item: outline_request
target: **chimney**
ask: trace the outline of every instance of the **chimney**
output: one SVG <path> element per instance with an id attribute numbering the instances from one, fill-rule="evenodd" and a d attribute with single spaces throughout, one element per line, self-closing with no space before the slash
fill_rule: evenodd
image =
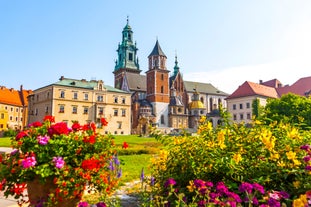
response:
<path id="1" fill-rule="evenodd" d="M 64 76 L 61 76 L 59 80 L 64 80 Z"/>
<path id="2" fill-rule="evenodd" d="M 262 84 L 263 82 L 263 80 L 259 80 L 259 84 Z"/>

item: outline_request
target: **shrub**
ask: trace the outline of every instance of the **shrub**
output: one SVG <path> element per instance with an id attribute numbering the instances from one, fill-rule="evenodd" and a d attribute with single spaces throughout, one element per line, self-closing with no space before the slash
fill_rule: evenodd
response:
<path id="1" fill-rule="evenodd" d="M 273 123 L 269 125 L 264 125 L 259 122 L 254 122 L 251 128 L 243 125 L 229 125 L 223 126 L 213 129 L 212 125 L 203 118 L 199 127 L 197 136 L 170 137 L 165 137 L 159 138 L 168 145 L 166 149 L 160 152 L 159 156 L 152 161 L 153 175 L 156 179 L 159 192 L 165 192 L 165 189 L 161 186 L 168 178 L 174 178 L 179 185 L 181 192 L 186 191 L 187 186 L 191 180 L 196 179 L 209 180 L 215 182 L 223 182 L 232 190 L 237 191 L 239 185 L 243 182 L 257 183 L 265 187 L 267 191 L 275 190 L 288 192 L 293 199 L 311 188 L 311 181 L 309 173 L 305 169 L 303 159 L 305 152 L 299 148 L 308 143 L 310 139 L 311 135 L 310 131 L 302 131 L 288 124 L 283 124 Z"/>

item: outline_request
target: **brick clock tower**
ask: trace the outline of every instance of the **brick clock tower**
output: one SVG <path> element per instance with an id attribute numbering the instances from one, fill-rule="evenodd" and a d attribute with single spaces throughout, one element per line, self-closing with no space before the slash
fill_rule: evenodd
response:
<path id="1" fill-rule="evenodd" d="M 122 84 L 123 84 L 123 80 L 126 75 L 126 73 L 135 73 L 139 74 L 141 71 L 139 68 L 137 53 L 138 50 L 136 46 L 136 41 L 134 44 L 133 39 L 133 32 L 131 26 L 129 25 L 129 21 L 127 18 L 127 23 L 122 32 L 122 43 L 118 45 L 117 54 L 118 52 L 118 57 L 116 61 L 115 62 L 115 68 L 113 72 L 114 74 L 115 79 L 114 83 L 114 87 L 119 89 L 123 89 Z"/>
<path id="2" fill-rule="evenodd" d="M 159 44 L 158 40 L 157 40 L 152 52 L 148 57 L 149 63 L 149 68 L 146 73 L 146 77 L 147 87 L 146 97 L 153 107 L 153 113 L 156 118 L 156 122 L 160 128 L 162 126 L 167 126 L 168 122 L 168 107 L 170 99 L 169 94 L 170 93 L 169 86 L 169 71 L 166 67 L 166 63 L 167 57 L 163 52 Z"/>

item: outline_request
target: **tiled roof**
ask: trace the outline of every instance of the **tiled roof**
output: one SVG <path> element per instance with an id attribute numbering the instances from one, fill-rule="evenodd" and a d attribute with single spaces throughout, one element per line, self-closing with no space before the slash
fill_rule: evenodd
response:
<path id="1" fill-rule="evenodd" d="M 289 93 L 293 93 L 302 96 L 306 96 L 306 94 L 311 93 L 311 76 L 309 77 L 307 77 L 301 78 L 293 84 L 291 86 L 287 86 L 280 88 L 278 88 L 276 89 L 280 96 Z"/>
<path id="2" fill-rule="evenodd" d="M 213 84 L 208 83 L 204 83 L 188 81 L 184 81 L 184 82 L 186 89 L 187 92 L 193 92 L 195 88 L 197 92 L 202 93 L 213 94 L 218 95 L 222 95 L 227 96 L 228 94 L 224 92 L 219 90 L 212 85 Z"/>
<path id="3" fill-rule="evenodd" d="M 231 95 L 226 98 L 228 99 L 232 99 L 237 98 L 250 96 L 254 96 L 258 95 L 273 98 L 277 98 L 278 96 L 277 92 L 275 88 L 248 81 L 245 81 L 242 85 L 238 87 L 238 89 L 234 91 Z"/>
<path id="4" fill-rule="evenodd" d="M 3 86 L 0 86 L 0 103 L 5 104 L 19 106 L 27 106 L 28 104 L 27 100 L 27 96 L 33 92 L 30 90 L 23 90 L 21 87 L 21 91 L 20 91 L 13 89 L 9 89 Z"/>
<path id="5" fill-rule="evenodd" d="M 126 73 L 126 76 L 130 92 L 131 91 L 146 91 L 146 76 L 134 73 Z"/>
<path id="6" fill-rule="evenodd" d="M 259 84 L 263 85 L 275 88 L 282 87 L 282 83 L 280 81 L 276 79 L 273 79 L 265 82 L 263 82 Z"/>

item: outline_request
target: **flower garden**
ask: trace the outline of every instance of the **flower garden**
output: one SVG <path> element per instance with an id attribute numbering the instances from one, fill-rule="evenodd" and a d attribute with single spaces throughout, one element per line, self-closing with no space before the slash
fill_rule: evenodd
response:
<path id="1" fill-rule="evenodd" d="M 255 120 L 251 126 L 231 124 L 225 124 L 214 128 L 203 116 L 196 135 L 186 135 L 175 137 L 157 134 L 158 141 L 162 143 L 164 148 L 152 158 L 149 165 L 151 173 L 146 176 L 143 169 L 140 177 L 141 183 L 141 189 L 138 193 L 140 198 L 138 206 L 153 207 L 183 206 L 187 207 L 224 206 L 249 206 L 274 207 L 289 206 L 300 207 L 311 206 L 311 147 L 310 142 L 311 134 L 309 130 L 303 130 L 293 125 L 274 122 L 268 125 Z M 120 164 L 112 136 L 97 134 L 95 125 L 89 124 L 82 126 L 74 122 L 70 128 L 65 123 L 53 123 L 53 117 L 47 117 L 43 123 L 34 123 L 24 131 L 19 133 L 13 140 L 13 146 L 16 150 L 7 156 L 2 158 L 1 178 L 2 182 L 0 186 L 6 195 L 13 195 L 20 199 L 19 203 L 30 202 L 31 206 L 61 206 L 65 200 L 76 199 L 78 207 L 101 206 L 119 206 L 119 204 L 108 204 L 111 196 L 122 178 Z M 50 183 L 54 185 L 46 195 L 28 202 L 22 191 L 34 180 L 45 184 Z M 83 200 L 83 193 L 88 188 L 100 193 L 100 200 L 92 204 Z M 125 141 L 122 148 L 132 148 Z"/>

